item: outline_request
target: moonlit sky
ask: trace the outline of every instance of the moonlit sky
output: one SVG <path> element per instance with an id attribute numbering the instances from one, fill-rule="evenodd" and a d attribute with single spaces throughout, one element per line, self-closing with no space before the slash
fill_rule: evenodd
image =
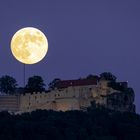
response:
<path id="1" fill-rule="evenodd" d="M 140 87 L 139 83 L 140 79 L 139 73 L 140 73 L 140 23 L 140 0 L 67 0 L 0 0 L 0 76 L 7 74 L 16 78 L 20 86 L 23 86 L 23 65 L 15 60 L 11 53 L 10 46 L 10 41 L 14 33 L 21 28 L 31 26 L 38 28 L 46 34 L 49 42 L 49 48 L 47 56 L 40 63 L 33 65 L 26 65 L 26 78 L 33 75 L 41 75 L 47 84 L 55 78 L 68 79 L 76 79 L 81 77 L 85 77 L 89 74 L 99 74 L 103 72 L 111 72 L 118 77 L 118 81 L 129 81 L 129 86 L 133 87 L 136 94 L 135 101 L 137 108 L 137 112 L 140 112 Z"/>

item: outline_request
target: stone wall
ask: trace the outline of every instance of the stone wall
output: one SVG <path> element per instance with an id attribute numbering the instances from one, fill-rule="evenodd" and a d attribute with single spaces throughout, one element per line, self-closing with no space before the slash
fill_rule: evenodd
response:
<path id="1" fill-rule="evenodd" d="M 19 96 L 11 95 L 1 95 L 0 98 L 0 109 L 1 111 L 5 110 L 14 111 L 18 111 L 19 110 L 20 98 Z"/>
<path id="2" fill-rule="evenodd" d="M 47 93 L 32 93 L 34 94 L 26 93 L 25 95 L 21 95 L 20 98 L 20 108 L 21 112 L 29 112 L 38 109 L 50 109 L 58 111 L 59 110 L 65 111 L 68 110 L 78 110 L 83 107 L 87 107 L 91 104 L 90 103 L 92 97 L 91 90 L 94 89 L 95 86 L 93 85 L 87 85 L 89 86 L 84 86 L 70 87 L 63 89 L 56 89 L 51 91 Z"/>

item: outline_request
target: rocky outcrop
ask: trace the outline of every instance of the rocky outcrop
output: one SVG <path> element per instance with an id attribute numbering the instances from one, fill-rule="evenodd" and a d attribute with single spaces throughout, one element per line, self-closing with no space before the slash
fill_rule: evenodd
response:
<path id="1" fill-rule="evenodd" d="M 135 108 L 134 101 L 135 95 L 133 89 L 128 87 L 127 82 L 111 82 L 107 85 L 113 89 L 119 91 L 117 92 L 113 92 L 112 94 L 108 95 L 107 94 L 107 99 L 106 106 L 107 108 L 115 110 L 124 112 L 125 111 L 131 112 L 135 112 Z"/>

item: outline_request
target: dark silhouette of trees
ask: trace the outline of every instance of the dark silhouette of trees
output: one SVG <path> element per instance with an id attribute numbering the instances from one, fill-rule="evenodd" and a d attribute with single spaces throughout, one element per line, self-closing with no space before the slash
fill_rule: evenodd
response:
<path id="1" fill-rule="evenodd" d="M 48 84 L 50 90 L 55 88 L 56 84 L 60 81 L 62 80 L 58 78 L 55 78 L 53 81 Z"/>
<path id="2" fill-rule="evenodd" d="M 13 77 L 6 75 L 4 77 L 3 75 L 0 79 L 0 92 L 8 94 L 14 94 L 15 91 L 17 86 L 17 82 Z"/>
<path id="3" fill-rule="evenodd" d="M 112 81 L 114 82 L 110 82 L 109 81 L 108 86 L 113 88 L 113 89 L 122 91 L 126 91 L 128 87 L 127 86 L 127 82 L 116 82 Z"/>
<path id="4" fill-rule="evenodd" d="M 87 112 L 79 111 L 74 111 L 60 112 L 40 110 L 34 111 L 30 113 L 25 113 L 21 115 L 10 115 L 9 113 L 5 112 L 0 112 L 0 140 L 41 140 L 78 140 L 139 140 L 140 136 L 140 115 L 125 112 L 125 113 L 116 112 L 102 108 L 98 109 L 93 105 L 91 110 L 90 108 Z"/>
<path id="5" fill-rule="evenodd" d="M 33 76 L 28 78 L 28 82 L 26 86 L 25 87 L 25 91 L 28 92 L 40 92 L 45 91 L 44 85 L 45 86 L 44 82 L 41 76 Z"/>
<path id="6" fill-rule="evenodd" d="M 98 80 L 100 78 L 96 75 L 89 74 L 86 78 L 86 79 L 91 80 Z"/>
<path id="7" fill-rule="evenodd" d="M 116 81 L 117 77 L 116 79 L 116 75 L 115 77 L 112 73 L 108 72 L 105 72 L 100 74 L 100 79 L 108 80 L 112 81 Z"/>

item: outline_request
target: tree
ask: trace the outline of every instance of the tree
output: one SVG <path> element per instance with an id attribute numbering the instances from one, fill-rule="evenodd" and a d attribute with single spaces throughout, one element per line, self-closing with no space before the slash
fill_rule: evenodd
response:
<path id="1" fill-rule="evenodd" d="M 10 94 L 14 94 L 15 90 L 16 90 L 17 82 L 14 78 L 7 75 L 3 76 L 0 78 L 0 91 L 3 93 Z"/>
<path id="2" fill-rule="evenodd" d="M 56 77 L 53 81 L 48 84 L 49 88 L 50 89 L 54 89 L 56 85 L 60 80 L 61 82 L 61 79 L 57 78 Z"/>
<path id="3" fill-rule="evenodd" d="M 41 76 L 33 76 L 28 78 L 28 82 L 26 86 L 25 85 L 25 90 L 29 92 L 40 92 L 45 91 L 44 85 L 45 86 L 44 82 Z"/>
<path id="4" fill-rule="evenodd" d="M 105 72 L 100 74 L 100 79 L 108 80 L 112 81 L 116 81 L 117 77 L 116 79 L 116 75 L 115 77 L 112 73 L 108 72 Z"/>
<path id="5" fill-rule="evenodd" d="M 89 74 L 86 78 L 86 79 L 91 80 L 96 80 L 100 78 L 96 75 Z"/>

